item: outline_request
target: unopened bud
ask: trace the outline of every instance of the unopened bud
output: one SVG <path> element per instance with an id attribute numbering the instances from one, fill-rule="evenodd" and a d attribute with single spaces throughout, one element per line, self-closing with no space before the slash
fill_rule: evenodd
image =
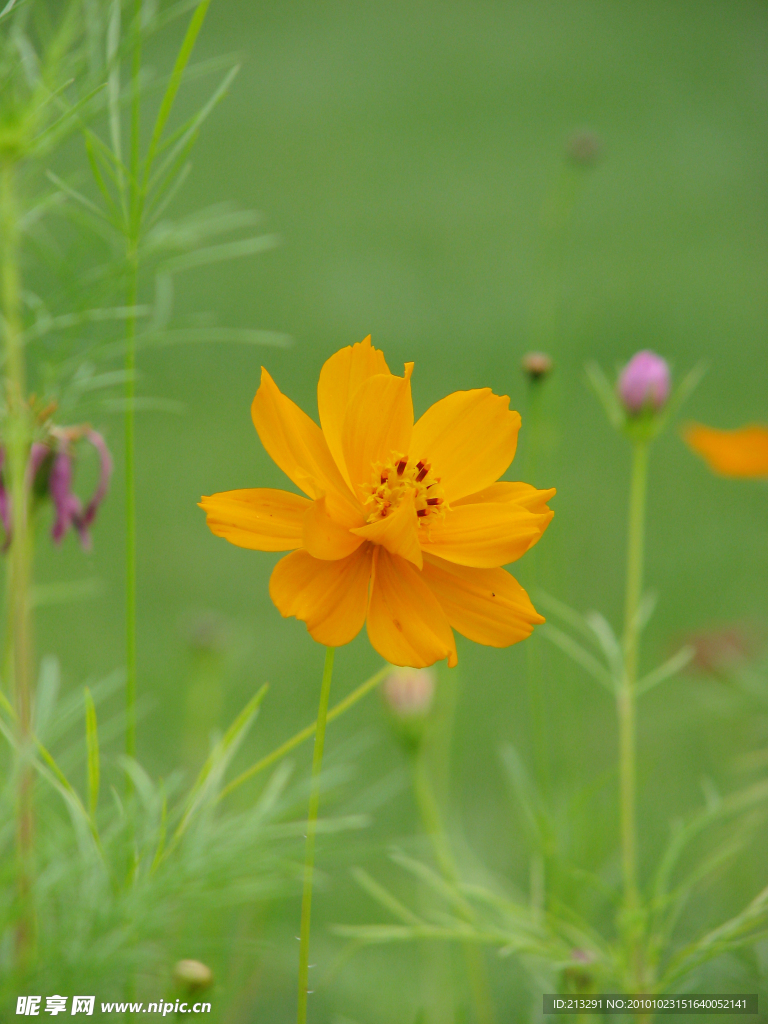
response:
<path id="1" fill-rule="evenodd" d="M 397 718 L 403 720 L 424 717 L 429 713 L 433 702 L 435 687 L 435 679 L 433 671 L 429 669 L 402 668 L 394 670 L 387 678 L 383 686 L 384 697 L 390 709 Z"/>
<path id="2" fill-rule="evenodd" d="M 666 360 L 650 350 L 643 350 L 636 353 L 620 373 L 617 386 L 619 396 L 627 412 L 631 415 L 636 415 L 648 409 L 658 411 L 668 400 L 670 389 L 670 371 Z"/>
<path id="3" fill-rule="evenodd" d="M 199 961 L 191 959 L 185 959 L 177 962 L 173 971 L 174 980 L 180 985 L 192 991 L 208 988 L 213 982 L 213 974 L 209 967 Z"/>
<path id="4" fill-rule="evenodd" d="M 536 381 L 548 375 L 553 370 L 553 361 L 550 356 L 542 352 L 533 351 L 525 354 L 521 362 L 522 371 L 527 374 L 532 381 Z"/>
<path id="5" fill-rule="evenodd" d="M 567 153 L 571 160 L 577 164 L 586 165 L 594 163 L 600 155 L 602 147 L 601 139 L 594 133 L 589 131 L 582 131 L 573 135 L 570 139 L 567 146 Z"/>

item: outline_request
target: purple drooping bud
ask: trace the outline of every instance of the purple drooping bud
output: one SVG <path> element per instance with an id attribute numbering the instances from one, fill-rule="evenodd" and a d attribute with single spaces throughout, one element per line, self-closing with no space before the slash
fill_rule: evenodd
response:
<path id="1" fill-rule="evenodd" d="M 81 543 L 84 549 L 89 549 L 91 545 L 89 529 L 93 522 L 99 507 L 106 496 L 113 467 L 111 455 L 101 434 L 93 430 L 89 430 L 86 435 L 87 440 L 95 447 L 99 455 L 100 463 L 100 475 L 96 490 L 82 513 L 78 512 L 72 519 L 79 534 Z"/>
<path id="2" fill-rule="evenodd" d="M 670 371 L 666 360 L 650 350 L 643 350 L 636 353 L 620 373 L 617 387 L 619 396 L 627 412 L 631 415 L 636 415 L 647 409 L 658 411 L 668 400 L 670 389 Z"/>
<path id="3" fill-rule="evenodd" d="M 80 501 L 71 491 L 73 470 L 71 455 L 66 451 L 60 451 L 54 458 L 48 480 L 48 490 L 56 512 L 56 516 L 52 529 L 51 537 L 55 543 L 60 543 L 69 527 L 75 522 L 82 509 Z"/>
<path id="4" fill-rule="evenodd" d="M 83 549 L 88 550 L 92 544 L 89 529 L 107 492 L 112 470 L 112 460 L 103 437 L 89 427 L 52 428 L 49 443 L 34 442 L 31 447 L 26 473 L 27 485 L 37 501 L 50 497 L 56 512 L 51 534 L 54 543 L 60 543 L 70 526 L 77 530 Z M 74 466 L 72 444 L 84 437 L 97 449 L 100 460 L 99 478 L 95 492 L 85 507 L 72 489 Z M 2 472 L 5 459 L 5 449 L 0 445 L 0 520 L 5 528 L 7 548 L 11 533 L 12 511 Z"/>

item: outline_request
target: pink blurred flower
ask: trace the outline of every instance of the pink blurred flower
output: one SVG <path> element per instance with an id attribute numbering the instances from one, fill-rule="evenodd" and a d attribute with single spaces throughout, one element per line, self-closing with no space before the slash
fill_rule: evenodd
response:
<path id="1" fill-rule="evenodd" d="M 641 350 L 635 354 L 621 372 L 617 386 L 620 399 L 628 413 L 636 415 L 647 409 L 658 410 L 666 403 L 670 392 L 670 371 L 666 360 L 650 350 Z"/>

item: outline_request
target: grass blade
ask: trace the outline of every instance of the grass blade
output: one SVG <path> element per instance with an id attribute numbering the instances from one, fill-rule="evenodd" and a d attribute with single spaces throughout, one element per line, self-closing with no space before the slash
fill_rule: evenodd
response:
<path id="1" fill-rule="evenodd" d="M 86 726 L 88 789 L 88 809 L 91 819 L 95 818 L 98 803 L 100 779 L 100 764 L 97 717 L 94 702 L 89 688 L 85 686 L 84 691 Z"/>

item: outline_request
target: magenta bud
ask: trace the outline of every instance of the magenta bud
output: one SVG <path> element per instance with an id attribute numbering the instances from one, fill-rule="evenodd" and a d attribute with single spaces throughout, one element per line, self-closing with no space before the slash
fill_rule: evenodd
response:
<path id="1" fill-rule="evenodd" d="M 642 350 L 634 355 L 620 373 L 617 387 L 619 396 L 627 412 L 631 415 L 636 415 L 647 409 L 658 411 L 668 400 L 670 389 L 670 371 L 666 360 L 649 350 Z"/>

